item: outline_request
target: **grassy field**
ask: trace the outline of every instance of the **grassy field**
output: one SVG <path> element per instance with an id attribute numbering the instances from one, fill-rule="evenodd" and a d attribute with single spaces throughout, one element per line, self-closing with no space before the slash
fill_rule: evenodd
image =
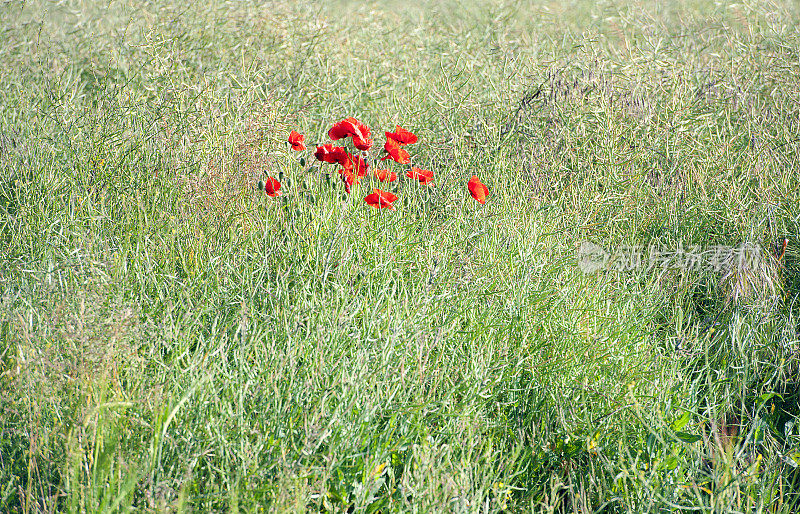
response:
<path id="1" fill-rule="evenodd" d="M 705 1 L 441 2 L 108 2 L 35 0 L 0 4 L 0 512 L 186 511 L 461 512 L 797 512 L 800 507 L 800 246 L 800 5 L 790 0 L 734 3 Z M 383 132 L 400 124 L 421 138 L 411 150 L 415 164 L 434 171 L 435 186 L 421 186 L 403 176 L 388 188 L 400 196 L 396 211 L 370 209 L 362 200 L 376 184 L 367 179 L 348 196 L 330 164 L 321 166 L 307 153 L 304 167 L 285 141 L 293 128 L 313 142 L 327 141 L 328 127 L 349 115 L 368 123 L 381 149 Z M 699 267 L 650 261 L 654 250 L 736 248 L 748 242 L 757 250 L 754 262 Z M 624 255 L 642 247 L 644 262 L 586 273 L 577 264 L 585 241 Z M 474 173 L 490 188 L 484 207 L 468 196 L 466 183 Z M 268 176 L 281 177 L 283 195 L 272 199 L 256 188 Z"/>

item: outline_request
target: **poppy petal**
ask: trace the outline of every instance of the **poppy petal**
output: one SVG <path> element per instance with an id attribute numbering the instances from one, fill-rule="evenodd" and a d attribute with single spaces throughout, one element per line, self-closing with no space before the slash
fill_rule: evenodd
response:
<path id="1" fill-rule="evenodd" d="M 351 154 L 347 154 L 347 158 L 345 164 L 344 162 L 343 167 L 356 171 L 356 174 L 359 178 L 367 176 L 369 168 L 369 165 L 360 155 L 358 156 Z"/>
<path id="2" fill-rule="evenodd" d="M 334 160 L 333 162 L 337 163 L 347 169 L 352 169 L 354 164 L 354 156 L 350 154 L 342 147 L 335 147 L 332 152 L 332 157 Z"/>
<path id="3" fill-rule="evenodd" d="M 350 124 L 344 122 L 347 120 L 343 120 L 334 124 L 328 132 L 328 135 L 330 139 L 335 141 L 350 136 Z"/>
<path id="4" fill-rule="evenodd" d="M 387 169 L 375 169 L 374 174 L 375 178 L 382 182 L 392 182 L 397 180 L 397 173 L 388 171 Z"/>
<path id="5" fill-rule="evenodd" d="M 372 193 L 364 197 L 364 201 L 369 205 L 373 207 L 380 208 L 380 198 L 378 194 Z"/>
<path id="6" fill-rule="evenodd" d="M 314 155 L 318 160 L 329 163 L 338 163 L 344 166 L 348 159 L 346 150 L 342 147 L 335 147 L 331 144 L 326 144 L 317 147 Z"/>
<path id="7" fill-rule="evenodd" d="M 372 193 L 364 198 L 364 201 L 369 205 L 376 208 L 387 208 L 391 210 L 395 209 L 392 202 L 396 201 L 398 197 L 392 193 L 382 191 L 376 188 Z"/>
<path id="8" fill-rule="evenodd" d="M 408 152 L 400 147 L 399 143 L 393 139 L 387 138 L 386 142 L 383 149 L 387 152 L 388 156 L 381 159 L 382 160 L 389 158 L 401 164 L 410 164 L 410 156 Z"/>
<path id="9" fill-rule="evenodd" d="M 265 182 L 264 190 L 268 196 L 273 197 L 279 196 L 281 193 L 280 189 L 281 185 L 279 181 L 273 177 L 269 177 Z"/>
<path id="10" fill-rule="evenodd" d="M 314 154 L 315 158 L 323 162 L 327 162 L 331 163 L 336 161 L 332 161 L 330 155 L 333 148 L 333 144 L 327 144 L 318 146 Z"/>
<path id="11" fill-rule="evenodd" d="M 334 124 L 328 132 L 329 137 L 333 140 L 337 140 L 345 137 L 352 136 L 354 145 L 360 150 L 368 151 L 374 142 L 370 137 L 370 131 L 367 125 L 352 117 L 349 117 Z"/>
<path id="12" fill-rule="evenodd" d="M 307 149 L 304 143 L 304 135 L 300 134 L 296 131 L 292 130 L 289 136 L 288 141 L 292 146 L 292 150 L 299 151 Z"/>
<path id="13" fill-rule="evenodd" d="M 352 168 L 343 167 L 339 171 L 340 175 L 345 186 L 345 189 L 348 194 L 351 192 L 351 186 L 360 183 L 359 177 L 354 174 Z"/>
<path id="14" fill-rule="evenodd" d="M 396 124 L 396 128 L 394 132 L 385 132 L 386 137 L 392 139 L 396 141 L 401 145 L 417 143 L 418 139 L 416 135 Z"/>
<path id="15" fill-rule="evenodd" d="M 351 134 L 355 140 L 356 139 L 369 140 L 371 135 L 370 130 L 367 125 L 358 120 L 351 117 L 347 119 L 351 124 L 353 128 L 353 132 Z"/>
<path id="16" fill-rule="evenodd" d="M 468 189 L 472 197 L 477 201 L 482 204 L 486 204 L 486 199 L 489 193 L 487 186 L 480 181 L 476 175 L 473 175 L 468 183 Z"/>
<path id="17" fill-rule="evenodd" d="M 367 151 L 371 148 L 374 143 L 372 139 L 368 138 L 358 138 L 354 136 L 353 139 L 353 143 L 356 148 L 363 151 Z"/>
<path id="18" fill-rule="evenodd" d="M 426 185 L 432 183 L 433 179 L 433 173 L 432 171 L 419 168 L 415 167 L 411 167 L 411 169 L 407 170 L 406 176 L 409 178 L 418 180 L 421 184 Z"/>
<path id="19" fill-rule="evenodd" d="M 396 195 L 390 192 L 382 191 L 379 189 L 375 188 L 372 192 L 379 194 L 382 200 L 384 200 L 390 202 L 390 203 L 395 201 L 399 198 Z"/>
<path id="20" fill-rule="evenodd" d="M 367 176 L 369 169 L 369 164 L 362 158 L 364 157 L 359 156 L 356 164 L 357 174 L 359 177 L 363 177 Z"/>

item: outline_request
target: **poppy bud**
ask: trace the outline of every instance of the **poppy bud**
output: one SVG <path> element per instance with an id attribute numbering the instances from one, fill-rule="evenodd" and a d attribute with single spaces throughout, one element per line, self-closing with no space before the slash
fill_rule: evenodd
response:
<path id="1" fill-rule="evenodd" d="M 284 172 L 282 171 L 280 171 L 278 176 L 278 180 L 282 183 L 284 182 Z"/>
<path id="2" fill-rule="evenodd" d="M 300 165 L 304 167 L 306 163 L 305 158 L 302 157 L 299 159 Z"/>
<path id="3" fill-rule="evenodd" d="M 263 180 L 259 180 L 257 187 L 258 190 L 260 191 L 264 191 L 265 187 L 265 183 Z"/>

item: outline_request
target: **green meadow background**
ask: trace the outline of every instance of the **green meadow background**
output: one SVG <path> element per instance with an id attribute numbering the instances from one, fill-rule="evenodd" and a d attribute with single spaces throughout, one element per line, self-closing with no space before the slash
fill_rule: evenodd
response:
<path id="1" fill-rule="evenodd" d="M 353 2 L 35 1 L 0 3 L 0 511 L 7 512 L 499 512 L 796 512 L 800 507 L 800 337 L 798 331 L 800 191 L 800 5 L 792 1 Z M 362 199 L 376 185 L 367 180 L 347 196 L 331 165 L 301 164 L 285 141 L 292 128 L 321 143 L 331 124 L 350 115 L 368 123 L 382 146 L 382 132 L 400 124 L 421 137 L 410 149 L 416 164 L 435 172 L 433 188 L 402 179 L 390 187 L 400 198 L 395 212 L 368 208 Z M 761 251 L 756 262 L 713 270 L 658 266 L 582 273 L 577 250 L 584 240 L 606 248 L 709 249 L 751 243 Z M 491 190 L 485 207 L 470 199 L 465 183 L 475 173 Z M 284 196 L 270 199 L 255 186 L 267 176 L 282 177 Z"/>

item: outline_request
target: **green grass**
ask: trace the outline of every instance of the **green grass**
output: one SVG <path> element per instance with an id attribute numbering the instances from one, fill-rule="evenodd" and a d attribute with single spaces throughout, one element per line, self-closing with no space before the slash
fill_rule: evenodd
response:
<path id="1" fill-rule="evenodd" d="M 800 498 L 800 344 L 798 336 L 800 171 L 800 8 L 793 2 L 573 2 L 569 5 L 523 2 L 269 2 L 198 2 L 7 2 L 0 6 L 0 301 L 0 511 L 377 511 L 710 512 L 796 512 Z M 435 171 L 435 188 L 400 180 L 396 213 L 369 209 L 362 200 L 372 187 L 367 181 L 347 196 L 341 185 L 301 166 L 284 141 L 293 128 L 320 142 L 332 123 L 350 115 L 365 121 L 378 136 L 398 123 L 421 136 L 412 150 L 416 163 Z M 625 246 L 706 249 L 749 241 L 764 249 L 763 267 L 747 270 L 638 269 L 584 274 L 576 264 L 582 240 L 613 250 Z M 483 208 L 469 197 L 465 182 L 475 173 L 490 187 L 490 199 Z M 270 199 L 254 187 L 263 176 L 283 174 L 284 196 Z M 780 263 L 771 256 L 774 242 L 785 237 L 789 247 Z"/>

